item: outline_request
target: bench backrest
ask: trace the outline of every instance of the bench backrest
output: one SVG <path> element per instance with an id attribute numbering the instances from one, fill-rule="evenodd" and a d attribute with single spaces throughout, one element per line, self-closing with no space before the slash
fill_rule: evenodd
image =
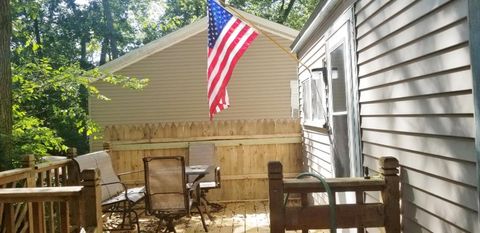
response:
<path id="1" fill-rule="evenodd" d="M 81 173 L 85 169 L 97 168 L 100 170 L 100 174 L 102 193 L 102 202 L 112 197 L 125 190 L 123 184 L 120 183 L 120 179 L 116 174 L 113 168 L 110 156 L 106 151 L 97 151 L 99 152 L 94 152 L 75 157 L 74 160 L 77 164 Z"/>

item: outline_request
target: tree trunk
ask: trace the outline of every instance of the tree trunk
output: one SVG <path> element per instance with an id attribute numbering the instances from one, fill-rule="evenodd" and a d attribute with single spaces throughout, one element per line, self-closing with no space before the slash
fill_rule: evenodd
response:
<path id="1" fill-rule="evenodd" d="M 11 138 L 13 121 L 12 116 L 12 94 L 11 90 L 12 86 L 10 55 L 10 42 L 12 30 L 10 10 L 10 0 L 0 0 L 0 170 L 5 170 L 9 166 L 12 153 L 12 142 Z"/>
<path id="2" fill-rule="evenodd" d="M 35 38 L 37 45 L 41 46 L 38 48 L 38 54 L 40 58 L 43 57 L 42 50 L 42 46 L 43 46 L 41 38 L 40 30 L 39 25 L 40 23 L 38 17 L 34 19 L 33 18 L 34 26 L 34 30 Z"/>
<path id="3" fill-rule="evenodd" d="M 87 59 L 87 48 L 88 36 L 84 35 L 83 34 L 80 41 L 81 49 L 81 55 L 80 64 L 81 68 L 86 70 L 90 67 L 89 66 Z"/>
<path id="4" fill-rule="evenodd" d="M 281 8 L 282 13 L 280 18 L 278 22 L 278 23 L 282 24 L 287 20 L 288 16 L 292 9 L 296 0 L 290 0 L 288 6 L 286 7 L 288 8 L 283 11 L 283 3 L 282 6 L 282 10 Z"/>
<path id="5" fill-rule="evenodd" d="M 107 39 L 105 38 L 104 37 L 102 44 L 100 58 L 100 65 L 102 65 L 106 63 L 106 58 L 108 51 L 108 46 L 109 44 Z"/>
<path id="6" fill-rule="evenodd" d="M 116 32 L 113 25 L 113 18 L 112 14 L 109 0 L 102 0 L 102 2 L 104 10 L 104 14 L 106 22 L 106 32 L 107 30 L 106 36 L 108 40 L 110 45 L 110 49 L 112 57 L 112 59 L 114 59 L 118 58 L 119 54 L 117 47 L 116 34 Z"/>

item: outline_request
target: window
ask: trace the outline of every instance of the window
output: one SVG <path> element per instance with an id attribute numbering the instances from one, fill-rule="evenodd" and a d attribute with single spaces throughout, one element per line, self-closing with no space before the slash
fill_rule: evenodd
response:
<path id="1" fill-rule="evenodd" d="M 298 118 L 299 116 L 299 91 L 298 80 L 292 80 L 290 81 L 291 97 L 291 117 L 294 118 Z"/>
<path id="2" fill-rule="evenodd" d="M 308 78 L 302 81 L 302 117 L 305 122 L 307 121 L 311 121 L 311 100 L 310 95 L 311 97 L 311 91 L 310 78 Z"/>
<path id="3" fill-rule="evenodd" d="M 325 122 L 326 112 L 325 110 L 326 102 L 325 84 L 322 75 L 317 75 L 309 73 L 307 77 L 301 82 L 302 100 L 302 113 L 303 124 L 307 125 L 319 127 L 323 127 Z M 322 62 L 325 63 L 325 61 Z"/>
<path id="4" fill-rule="evenodd" d="M 331 69 L 332 91 L 332 102 L 333 112 L 347 112 L 346 101 L 346 89 L 345 76 L 344 53 L 345 53 L 344 48 L 343 42 L 341 45 L 332 51 L 330 55 L 331 57 Z"/>
<path id="5" fill-rule="evenodd" d="M 323 120 L 325 116 L 323 100 L 325 96 L 325 87 L 322 80 L 320 76 L 313 75 L 311 82 L 311 95 L 312 115 L 312 119 L 310 120 L 317 122 Z"/>

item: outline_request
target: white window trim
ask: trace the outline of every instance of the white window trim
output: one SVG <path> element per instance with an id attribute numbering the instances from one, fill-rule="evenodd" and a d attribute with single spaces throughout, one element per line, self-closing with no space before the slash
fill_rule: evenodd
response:
<path id="1" fill-rule="evenodd" d="M 325 97 L 324 95 L 320 96 L 321 106 L 323 109 L 324 113 L 321 117 L 321 119 L 313 119 L 313 110 L 312 85 L 313 78 L 311 74 L 311 72 L 309 76 L 310 77 L 300 79 L 300 86 L 302 89 L 302 124 L 306 126 L 321 128 L 324 128 L 325 123 L 327 122 L 328 116 L 325 114 L 326 110 L 325 105 L 326 107 L 326 102 Z M 305 103 L 305 98 L 303 98 L 304 93 L 303 95 L 304 82 L 308 82 L 309 84 L 309 90 L 310 90 L 306 98 L 309 101 L 307 107 L 308 105 L 308 112 L 309 116 L 305 116 L 305 111 L 303 111 Z M 324 94 L 324 90 L 319 90 Z M 322 79 L 321 82 L 323 82 Z"/>

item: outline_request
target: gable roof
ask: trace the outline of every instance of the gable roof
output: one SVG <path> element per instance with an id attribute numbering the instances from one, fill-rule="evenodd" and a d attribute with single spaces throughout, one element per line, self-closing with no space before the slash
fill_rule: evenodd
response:
<path id="1" fill-rule="evenodd" d="M 176 44 L 207 30 L 208 18 L 204 17 L 178 30 L 129 52 L 122 56 L 99 67 L 99 69 L 105 72 L 113 73 L 120 70 L 145 58 L 161 51 Z M 298 31 L 277 23 L 268 20 L 245 12 L 240 10 L 236 9 L 240 14 L 242 16 L 261 30 L 268 33 L 293 41 L 298 34 Z"/>

